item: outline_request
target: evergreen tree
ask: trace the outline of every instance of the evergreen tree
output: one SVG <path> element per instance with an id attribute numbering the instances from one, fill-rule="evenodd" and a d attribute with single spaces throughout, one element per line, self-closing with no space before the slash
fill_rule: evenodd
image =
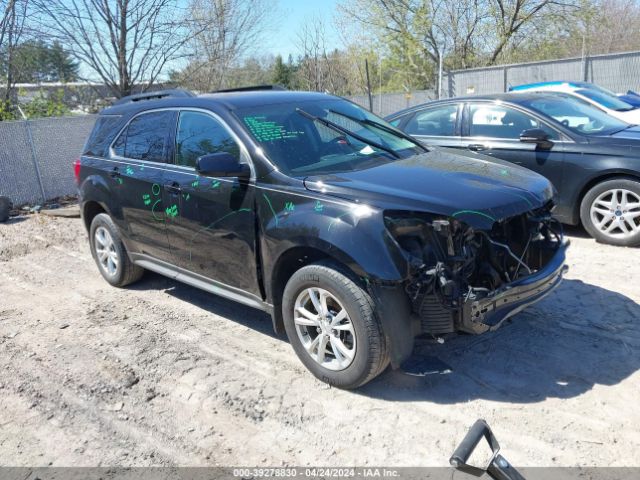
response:
<path id="1" fill-rule="evenodd" d="M 48 49 L 48 58 L 51 69 L 51 75 L 52 81 L 69 82 L 76 81 L 78 77 L 79 64 L 71 58 L 69 54 L 58 41 L 55 41 Z"/>
<path id="2" fill-rule="evenodd" d="M 291 85 L 291 71 L 290 66 L 285 64 L 281 56 L 277 54 L 273 68 L 273 83 L 276 84 L 281 85 L 289 89 Z"/>
<path id="3" fill-rule="evenodd" d="M 58 41 L 49 46 L 41 40 L 30 40 L 17 45 L 12 52 L 11 58 L 13 81 L 17 83 L 66 82 L 77 80 L 78 76 L 78 64 L 74 62 Z M 5 77 L 8 71 L 7 56 L 3 56 L 4 60 L 0 68 L 0 74 Z"/>

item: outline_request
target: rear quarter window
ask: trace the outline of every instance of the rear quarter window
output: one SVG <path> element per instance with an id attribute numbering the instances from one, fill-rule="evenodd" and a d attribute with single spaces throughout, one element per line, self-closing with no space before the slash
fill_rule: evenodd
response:
<path id="1" fill-rule="evenodd" d="M 120 127 L 121 120 L 121 116 L 117 115 L 101 115 L 97 119 L 91 134 L 87 141 L 83 150 L 83 155 L 102 157 L 106 157 L 108 148 Z"/>

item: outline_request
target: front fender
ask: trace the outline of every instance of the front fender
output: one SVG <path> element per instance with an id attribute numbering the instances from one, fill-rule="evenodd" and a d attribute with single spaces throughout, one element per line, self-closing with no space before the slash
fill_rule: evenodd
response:
<path id="1" fill-rule="evenodd" d="M 408 272 L 407 263 L 384 224 L 382 211 L 362 205 L 334 201 L 306 195 L 269 191 L 258 195 L 257 206 L 262 236 L 262 252 L 264 263 L 264 270 L 268 278 L 278 259 L 286 252 L 294 248 L 307 247 L 319 250 L 347 265 L 355 274 L 374 282 L 397 282 L 403 280 Z"/>
<path id="2" fill-rule="evenodd" d="M 407 261 L 385 226 L 382 211 L 358 204 L 345 202 L 338 202 L 320 197 L 275 191 L 259 192 L 257 199 L 258 216 L 261 233 L 261 252 L 264 278 L 273 279 L 275 270 L 283 260 L 296 261 L 295 257 L 286 256 L 288 252 L 312 249 L 338 261 L 363 280 L 370 295 L 374 301 L 376 313 L 380 320 L 389 350 L 392 366 L 397 368 L 413 349 L 413 333 L 410 304 L 402 283 L 409 273 Z M 277 307 L 280 303 L 271 281 L 267 281 L 265 287 L 267 298 Z"/>

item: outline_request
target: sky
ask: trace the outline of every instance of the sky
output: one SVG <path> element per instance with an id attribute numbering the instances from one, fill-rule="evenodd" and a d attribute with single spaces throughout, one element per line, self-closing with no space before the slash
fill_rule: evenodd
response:
<path id="1" fill-rule="evenodd" d="M 298 33 L 306 20 L 316 17 L 323 20 L 326 30 L 326 49 L 330 50 L 341 47 L 340 38 L 333 25 L 336 8 L 339 0 L 280 0 L 273 3 L 278 5 L 278 14 L 276 20 L 275 31 L 269 36 L 269 40 L 265 46 L 266 53 L 279 54 L 286 60 L 289 54 L 296 56 L 302 53 L 296 46 Z"/>

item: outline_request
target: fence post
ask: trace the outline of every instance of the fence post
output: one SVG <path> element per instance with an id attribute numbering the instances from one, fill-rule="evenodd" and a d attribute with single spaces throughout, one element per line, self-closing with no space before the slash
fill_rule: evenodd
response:
<path id="1" fill-rule="evenodd" d="M 503 69 L 503 92 L 507 92 L 508 90 L 508 67 L 505 66 Z"/>
<path id="2" fill-rule="evenodd" d="M 584 58 L 583 65 L 583 80 L 584 82 L 588 82 L 588 73 L 589 65 L 590 59 L 589 61 L 589 56 L 585 56 Z"/>
<path id="3" fill-rule="evenodd" d="M 24 118 L 25 125 L 30 146 L 33 161 L 36 172 L 36 175 L 39 185 L 42 196 L 42 203 L 46 202 L 46 196 L 37 159 L 37 156 L 32 134 L 30 122 L 26 116 L 21 112 Z"/>

